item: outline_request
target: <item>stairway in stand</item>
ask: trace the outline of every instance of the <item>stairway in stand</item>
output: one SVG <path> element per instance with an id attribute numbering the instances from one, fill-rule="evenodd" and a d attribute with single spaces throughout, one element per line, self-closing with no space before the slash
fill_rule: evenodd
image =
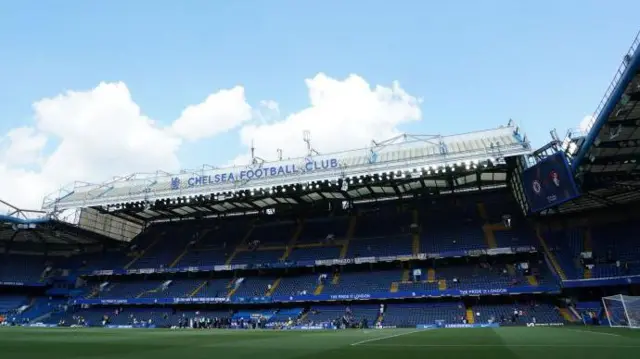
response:
<path id="1" fill-rule="evenodd" d="M 421 226 L 419 222 L 419 213 L 417 209 L 413 209 L 413 223 L 417 225 L 418 225 L 418 227 L 416 231 L 412 235 L 412 254 L 415 256 L 419 254 L 420 252 L 420 238 Z"/>
<path id="2" fill-rule="evenodd" d="M 225 265 L 231 265 L 234 258 L 240 249 L 246 246 L 246 242 L 250 237 L 255 227 L 253 222 L 252 222 L 249 229 L 241 241 L 236 247 L 232 253 L 228 258 L 225 263 Z"/>
<path id="3" fill-rule="evenodd" d="M 567 308 L 558 308 L 558 310 L 559 312 L 566 321 L 574 323 L 577 322 L 576 318 L 573 316 Z"/>
<path id="4" fill-rule="evenodd" d="M 203 288 L 207 285 L 208 281 L 204 280 L 206 281 L 204 281 L 190 293 L 189 297 L 193 297 L 197 295 L 202 289 Z"/>
<path id="5" fill-rule="evenodd" d="M 174 268 L 180 261 L 188 252 L 189 250 L 193 245 L 189 242 L 185 247 L 183 251 L 173 260 L 169 266 L 170 268 Z M 201 239 L 206 237 L 208 233 L 212 231 L 213 230 L 209 228 L 205 228 L 202 232 L 196 241 L 196 245 Z"/>
<path id="6" fill-rule="evenodd" d="M 340 277 L 340 273 L 338 272 L 336 272 L 333 277 L 332 282 L 333 285 L 337 285 L 339 283 Z"/>
<path id="7" fill-rule="evenodd" d="M 488 217 L 485 206 L 483 202 L 478 202 L 476 206 L 477 206 L 477 210 L 479 215 L 482 220 L 486 222 L 488 221 Z"/>
<path id="8" fill-rule="evenodd" d="M 590 228 L 586 228 L 584 233 L 583 244 L 585 253 L 586 252 L 592 252 L 592 241 L 591 230 Z"/>
<path id="9" fill-rule="evenodd" d="M 349 226 L 346 234 L 345 239 L 343 242 L 340 254 L 340 258 L 342 259 L 346 258 L 350 241 L 353 237 L 356 229 L 357 221 L 357 215 L 355 214 L 353 215 L 352 215 L 349 221 Z"/>
<path id="10" fill-rule="evenodd" d="M 149 251 L 158 243 L 163 239 L 163 236 L 157 236 L 157 238 L 147 247 L 138 254 L 140 255 L 135 256 L 133 260 L 132 260 L 124 266 L 124 269 L 128 269 L 147 253 Z"/>
<path id="11" fill-rule="evenodd" d="M 276 290 L 280 283 L 282 279 L 283 278 L 277 278 L 272 284 L 270 289 L 266 291 L 266 296 L 272 296 L 273 294 Z"/>
<path id="12" fill-rule="evenodd" d="M 304 219 L 300 218 L 299 221 L 295 231 L 294 232 L 285 250 L 285 252 L 281 258 L 281 260 L 286 260 L 296 245 L 297 241 L 301 235 L 303 231 L 304 227 Z"/>
<path id="13" fill-rule="evenodd" d="M 439 280 L 438 282 L 438 286 L 439 290 L 446 290 L 447 288 L 447 284 L 446 280 Z"/>
<path id="14" fill-rule="evenodd" d="M 398 282 L 393 282 L 391 283 L 390 292 L 393 293 L 397 293 L 399 289 L 399 286 Z"/>
<path id="15" fill-rule="evenodd" d="M 402 276 L 401 278 L 402 282 L 408 282 L 410 279 L 410 271 L 409 269 L 405 269 L 403 272 Z"/>
<path id="16" fill-rule="evenodd" d="M 431 268 L 429 270 L 428 268 L 427 281 L 430 283 L 434 283 L 436 280 L 436 274 L 435 269 Z"/>
<path id="17" fill-rule="evenodd" d="M 472 308 L 468 308 L 466 311 L 466 315 L 467 323 L 470 324 L 474 324 L 475 320 L 475 318 L 474 313 Z"/>
<path id="18" fill-rule="evenodd" d="M 322 294 L 324 287 L 324 285 L 323 284 L 319 284 L 315 289 L 314 291 L 314 295 L 318 295 Z"/>
<path id="19" fill-rule="evenodd" d="M 567 279 L 566 275 L 565 275 L 564 271 L 559 264 L 555 256 L 549 249 L 546 242 L 541 233 L 539 225 L 536 229 L 536 234 L 539 241 L 545 254 L 551 263 L 553 268 L 563 281 Z"/>

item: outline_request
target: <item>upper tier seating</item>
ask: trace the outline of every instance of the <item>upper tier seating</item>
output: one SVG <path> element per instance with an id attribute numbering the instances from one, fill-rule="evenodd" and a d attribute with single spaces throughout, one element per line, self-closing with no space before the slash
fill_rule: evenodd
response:
<path id="1" fill-rule="evenodd" d="M 333 259 L 340 258 L 342 247 L 337 246 L 333 245 L 326 245 L 328 246 L 305 248 L 294 248 L 291 253 L 286 260 L 293 261 L 312 261 L 326 259 Z"/>
<path id="2" fill-rule="evenodd" d="M 275 245 L 283 246 L 287 244 L 291 239 L 297 228 L 297 223 L 290 220 L 288 221 L 278 221 L 270 223 L 268 222 L 256 224 L 250 236 L 248 237 L 246 242 L 250 243 L 255 240 L 258 240 L 262 246 L 277 246 Z"/>
<path id="3" fill-rule="evenodd" d="M 148 280 L 146 281 L 142 281 L 112 282 L 101 291 L 97 291 L 96 298 L 106 299 L 125 298 L 135 298 L 148 292 L 159 288 L 164 281 L 160 280 Z"/>
<path id="4" fill-rule="evenodd" d="M 188 245 L 180 250 L 180 253 L 175 253 L 177 257 L 186 251 L 176 264 L 176 267 L 201 266 L 225 264 L 229 256 L 240 242 L 249 232 L 252 225 L 250 219 L 238 218 L 222 221 L 214 226 L 205 229 L 195 241 L 193 245 Z"/>
<path id="5" fill-rule="evenodd" d="M 287 277 L 283 277 L 280 282 L 278 286 L 272 296 L 289 296 L 298 295 L 301 293 L 306 291 L 307 294 L 313 294 L 318 285 L 318 279 L 319 275 L 311 274 L 312 275 L 293 276 Z"/>
<path id="6" fill-rule="evenodd" d="M 226 279 L 215 279 L 206 281 L 200 284 L 199 290 L 192 297 L 225 297 L 230 289 L 230 280 Z"/>
<path id="7" fill-rule="evenodd" d="M 233 259 L 231 263 L 234 264 L 261 263 L 278 263 L 284 254 L 284 249 L 274 250 L 261 250 L 259 249 L 254 251 L 246 251 L 238 252 Z"/>
<path id="8" fill-rule="evenodd" d="M 401 277 L 401 272 L 396 270 L 392 270 L 390 271 L 381 271 L 358 273 L 342 273 L 339 278 L 337 284 L 333 284 L 333 280 L 331 276 L 329 276 L 325 285 L 324 288 L 323 294 L 347 294 L 370 293 L 375 293 L 388 292 L 390 287 L 391 282 L 396 281 Z"/>
<path id="9" fill-rule="evenodd" d="M 514 202 L 507 193 L 494 194 L 462 196 L 412 203 L 385 202 L 359 205 L 352 213 L 303 215 L 297 218 L 272 216 L 260 217 L 238 217 L 207 220 L 199 222 L 163 223 L 152 226 L 133 240 L 129 247 L 121 252 L 85 254 L 71 258 L 65 266 L 73 269 L 82 267 L 86 270 L 126 268 L 130 269 L 202 266 L 228 264 L 245 264 L 275 262 L 283 260 L 292 261 L 380 256 L 409 255 L 416 251 L 428 253 L 480 249 L 487 248 L 491 245 L 482 227 L 488 224 L 501 224 L 504 212 L 512 216 L 513 228 L 494 231 L 495 243 L 497 247 L 528 245 L 538 245 L 533 231 L 512 206 Z M 487 213 L 481 214 L 480 204 L 484 204 Z"/>
<path id="10" fill-rule="evenodd" d="M 262 297 L 266 295 L 269 285 L 275 281 L 276 277 L 246 277 L 244 281 L 237 288 L 234 294 L 234 297 Z"/>
<path id="11" fill-rule="evenodd" d="M 325 241 L 328 235 L 332 235 L 337 239 L 344 239 L 347 233 L 349 218 L 345 216 L 341 217 L 307 218 L 304 222 L 304 229 L 297 241 L 299 243 L 320 243 Z"/>
<path id="12" fill-rule="evenodd" d="M 406 255 L 412 255 L 412 237 L 408 234 L 398 234 L 388 237 L 379 237 L 364 239 L 354 239 L 350 241 L 348 251 L 347 257 L 350 258 L 360 257 L 379 256 Z"/>
<path id="13" fill-rule="evenodd" d="M 150 268 L 169 267 L 178 254 L 181 253 L 188 244 L 197 240 L 201 234 L 196 227 L 190 226 L 183 225 L 175 227 L 165 227 L 155 240 L 145 247 L 140 247 L 145 253 L 132 263 L 129 268 L 135 269 L 146 268 Z"/>
<path id="14" fill-rule="evenodd" d="M 45 269 L 47 260 L 44 256 L 9 254 L 11 255 L 0 254 L 0 281 L 11 282 L 40 282 Z"/>
<path id="15" fill-rule="evenodd" d="M 486 248 L 487 246 L 482 229 L 483 222 L 479 217 L 473 201 L 460 201 L 448 199 L 440 199 L 428 205 L 424 204 L 419 210 L 419 214 L 421 222 L 420 246 L 423 252 L 432 253 L 459 250 L 465 250 Z"/>
<path id="16" fill-rule="evenodd" d="M 601 278 L 640 274 L 640 245 L 633 235 L 640 228 L 640 224 L 632 222 L 622 222 L 595 226 L 590 229 L 583 227 L 572 228 L 561 231 L 556 231 L 548 233 L 547 237 L 550 245 L 554 251 L 559 262 L 568 279 L 582 279 L 586 278 L 586 272 L 580 260 L 580 253 L 590 250 L 593 254 L 595 265 L 589 273 L 590 278 Z M 588 235 L 589 229 L 591 233 L 590 239 Z"/>

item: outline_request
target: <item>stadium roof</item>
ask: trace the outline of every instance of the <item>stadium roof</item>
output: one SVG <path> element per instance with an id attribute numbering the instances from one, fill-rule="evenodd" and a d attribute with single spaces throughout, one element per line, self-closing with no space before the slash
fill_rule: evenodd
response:
<path id="1" fill-rule="evenodd" d="M 404 135 L 381 142 L 374 142 L 371 147 L 338 153 L 277 162 L 259 162 L 245 167 L 215 170 L 210 167 L 190 173 L 185 171 L 176 175 L 158 173 L 148 176 L 134 175 L 102 184 L 85 184 L 72 188 L 57 199 L 45 201 L 45 208 L 89 207 L 105 215 L 112 215 L 130 222 L 141 224 L 146 222 L 179 218 L 199 218 L 223 215 L 270 211 L 277 208 L 331 201 L 338 205 L 349 205 L 348 202 L 386 199 L 412 196 L 417 193 L 439 194 L 506 187 L 509 172 L 504 159 L 529 154 L 531 150 L 526 139 L 512 123 L 499 128 L 454 136 L 424 136 Z M 216 181 L 215 176 L 229 176 L 250 171 L 277 171 L 284 175 L 249 181 Z M 295 166 L 314 169 L 314 171 L 292 170 Z"/>
<path id="2" fill-rule="evenodd" d="M 103 213 L 107 213 L 138 223 L 149 221 L 189 218 L 201 218 L 224 215 L 257 213 L 285 207 L 313 205 L 319 202 L 333 202 L 346 207 L 345 202 L 370 201 L 412 197 L 418 193 L 423 194 L 439 195 L 451 193 L 485 190 L 506 187 L 508 171 L 504 163 L 486 164 L 476 167 L 450 169 L 427 175 L 422 171 L 406 175 L 367 176 L 342 183 L 335 181 L 324 181 L 306 185 L 279 186 L 254 192 L 247 190 L 239 191 L 229 195 L 205 195 L 163 200 L 147 205 L 141 202 L 119 204 L 99 208 Z"/>
<path id="3" fill-rule="evenodd" d="M 586 136 L 573 136 L 569 134 L 563 144 L 568 156 L 572 157 L 571 165 L 583 193 L 580 198 L 566 203 L 551 212 L 565 213 L 632 202 L 640 200 L 640 48 L 640 32 L 636 37 L 598 107 L 586 129 Z"/>
<path id="4" fill-rule="evenodd" d="M 11 248 L 15 248 L 14 243 L 29 243 L 61 245 L 55 248 L 63 249 L 71 247 L 84 246 L 93 244 L 104 243 L 109 240 L 108 238 L 89 231 L 84 230 L 69 223 L 50 218 L 46 213 L 42 211 L 21 209 L 0 199 L 0 213 L 7 213 L 0 216 L 0 249 L 6 250 Z"/>

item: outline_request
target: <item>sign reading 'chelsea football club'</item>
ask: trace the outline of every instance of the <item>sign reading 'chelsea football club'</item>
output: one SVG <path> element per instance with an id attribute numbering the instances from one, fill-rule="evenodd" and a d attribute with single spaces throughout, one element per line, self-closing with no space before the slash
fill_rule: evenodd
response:
<path id="1" fill-rule="evenodd" d="M 304 164 L 299 165 L 295 164 L 291 164 L 270 166 L 263 166 L 259 168 L 250 168 L 236 172 L 232 171 L 221 171 L 214 174 L 190 177 L 188 178 L 174 177 L 171 181 L 171 188 L 175 190 L 185 187 L 198 187 L 226 183 L 232 183 L 238 181 L 256 180 L 274 177 L 282 177 L 302 173 L 307 173 L 322 170 L 327 170 L 334 169 L 339 167 L 338 159 L 332 158 L 316 161 L 307 158 Z"/>

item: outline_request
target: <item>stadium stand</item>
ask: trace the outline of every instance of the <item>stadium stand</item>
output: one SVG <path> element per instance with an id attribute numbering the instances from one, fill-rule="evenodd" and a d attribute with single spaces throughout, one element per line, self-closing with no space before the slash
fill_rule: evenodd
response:
<path id="1" fill-rule="evenodd" d="M 201 221 L 197 225 L 161 223 L 144 231 L 121 249 L 49 259 L 42 256 L 11 256 L 3 265 L 19 268 L 10 278 L 33 282 L 50 280 L 43 273 L 45 267 L 51 266 L 89 279 L 74 301 L 96 301 L 107 306 L 61 309 L 68 301 L 63 298 L 47 298 L 7 297 L 6 311 L 15 313 L 21 305 L 32 303 L 14 320 L 26 322 L 36 319 L 52 324 L 103 326 L 116 325 L 179 326 L 182 319 L 229 315 L 229 311 L 191 310 L 186 308 L 130 307 L 128 301 L 161 300 L 180 297 L 185 302 L 220 298 L 226 303 L 268 303 L 285 298 L 343 298 L 414 295 L 418 293 L 447 293 L 452 290 L 478 294 L 507 290 L 534 293 L 535 289 L 559 291 L 560 284 L 545 260 L 544 253 L 536 252 L 535 230 L 516 212 L 510 212 L 513 227 L 504 223 L 499 205 L 515 206 L 508 193 L 499 190 L 484 196 L 470 195 L 438 200 L 429 204 L 389 202 L 363 205 L 352 215 L 339 216 L 309 213 L 293 220 L 271 215 L 260 220 L 237 218 Z M 231 318 L 232 325 L 240 325 L 241 319 L 267 317 L 270 326 L 282 326 L 288 323 L 333 325 L 345 317 L 354 322 L 366 321 L 370 326 L 407 327 L 469 323 L 486 323 L 513 311 L 511 304 L 494 305 L 470 303 L 466 301 L 431 301 L 424 299 L 416 303 L 389 303 L 380 313 L 380 304 L 318 305 L 304 308 L 280 309 L 276 307 L 259 312 L 243 312 L 241 306 Z M 567 323 L 555 306 L 543 304 L 519 317 L 515 324 L 524 324 L 534 320 Z M 268 265 L 257 271 L 220 272 L 212 276 L 194 269 L 203 266 Z M 314 267 L 312 272 L 290 266 L 292 262 L 338 261 L 338 266 Z M 358 264 L 349 258 L 398 258 L 406 256 L 411 262 L 390 262 L 377 264 Z M 415 257 L 415 240 L 420 250 L 446 254 L 442 258 L 428 261 Z M 522 253 L 486 255 L 486 250 L 524 248 Z M 552 237 L 550 243 L 582 243 Z M 584 247 L 570 247 L 572 257 Z M 112 276 L 118 270 L 129 275 Z M 155 274 L 159 271 L 170 271 L 170 275 Z M 567 236 L 570 230 L 557 234 Z"/>
<path id="2" fill-rule="evenodd" d="M 373 144 L 368 148 L 321 156 L 312 150 L 305 158 L 268 163 L 256 158 L 245 168 L 210 168 L 177 174 L 133 175 L 105 184 L 75 186 L 66 194 L 45 199 L 44 208 L 51 213 L 34 217 L 15 207 L 0 219 L 0 321 L 14 325 L 77 325 L 81 326 L 334 328 L 339 327 L 423 327 L 497 325 L 586 324 L 591 317 L 606 322 L 599 298 L 614 293 L 640 293 L 640 248 L 633 234 L 638 232 L 636 164 L 617 151 L 622 140 L 625 147 L 640 144 L 636 129 L 640 59 L 635 42 L 598 111 L 589 133 L 578 136 L 571 132 L 563 142 L 552 132 L 552 142 L 534 151 L 514 122 L 498 128 L 453 136 L 404 136 Z M 54 218 L 60 211 L 80 208 L 78 223 L 71 224 Z M 608 130 L 618 123 L 620 140 L 612 139 Z"/>

